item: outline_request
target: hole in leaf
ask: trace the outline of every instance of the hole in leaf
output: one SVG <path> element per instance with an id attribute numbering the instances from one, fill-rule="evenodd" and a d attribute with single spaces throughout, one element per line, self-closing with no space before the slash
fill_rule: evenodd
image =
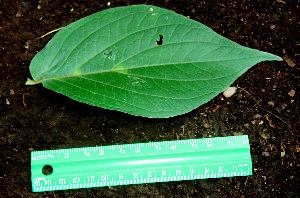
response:
<path id="1" fill-rule="evenodd" d="M 160 38 L 157 42 L 156 40 L 157 45 L 162 45 L 163 43 L 163 35 L 159 35 Z"/>
<path id="2" fill-rule="evenodd" d="M 44 175 L 48 175 L 52 174 L 53 170 L 53 167 L 50 165 L 46 165 L 42 168 L 42 172 Z"/>

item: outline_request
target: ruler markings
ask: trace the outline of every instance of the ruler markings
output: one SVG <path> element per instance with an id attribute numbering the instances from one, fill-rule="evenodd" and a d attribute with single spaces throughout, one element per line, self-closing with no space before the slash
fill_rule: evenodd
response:
<path id="1" fill-rule="evenodd" d="M 242 136 L 237 136 L 197 139 L 180 140 L 172 141 L 144 143 L 121 145 L 116 145 L 66 149 L 42 151 L 33 151 L 31 154 L 32 179 L 33 192 L 45 191 L 108 186 L 159 182 L 213 178 L 252 175 L 252 166 L 248 136 L 244 135 Z M 49 175 L 44 175 L 41 170 L 45 165 L 49 165 L 53 167 L 53 173 Z"/>

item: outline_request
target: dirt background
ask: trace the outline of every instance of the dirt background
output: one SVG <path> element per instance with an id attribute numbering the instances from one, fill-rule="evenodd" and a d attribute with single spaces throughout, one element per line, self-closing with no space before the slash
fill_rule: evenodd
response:
<path id="1" fill-rule="evenodd" d="M 0 152 L 0 197 L 171 197 L 299 197 L 299 155 L 300 151 L 299 144 L 299 46 L 299 20 L 300 2 L 279 0 L 249 1 L 244 0 L 228 1 L 170 1 L 127 1 L 123 0 L 111 1 L 103 1 L 83 0 L 61 1 L 57 0 L 27 1 L 0 0 Z M 26 79 L 30 77 L 29 64 L 34 55 L 43 48 L 53 35 L 37 40 L 37 38 L 50 31 L 68 24 L 96 12 L 112 7 L 131 5 L 132 4 L 151 4 L 172 10 L 203 23 L 220 34 L 242 45 L 275 54 L 285 58 L 283 62 L 263 62 L 256 65 L 235 81 L 232 86 L 240 87 L 234 96 L 227 98 L 220 94 L 209 102 L 187 114 L 168 119 L 149 119 L 131 116 L 118 112 L 90 106 L 80 103 L 46 89 L 41 86 L 25 86 Z M 70 190 L 50 192 L 32 193 L 30 174 L 30 151 L 41 150 L 156 141 L 249 134 L 253 164 L 253 176 L 136 185 Z"/>

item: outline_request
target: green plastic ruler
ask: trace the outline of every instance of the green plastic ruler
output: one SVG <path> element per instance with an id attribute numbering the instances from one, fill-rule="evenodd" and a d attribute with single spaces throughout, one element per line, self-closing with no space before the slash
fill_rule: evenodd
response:
<path id="1" fill-rule="evenodd" d="M 249 142 L 247 135 L 235 136 L 195 139 L 144 143 L 117 145 L 66 149 L 57 150 L 35 151 L 31 152 L 31 170 L 32 186 L 33 192 L 72 189 L 135 184 L 188 180 L 252 175 L 252 165 Z"/>

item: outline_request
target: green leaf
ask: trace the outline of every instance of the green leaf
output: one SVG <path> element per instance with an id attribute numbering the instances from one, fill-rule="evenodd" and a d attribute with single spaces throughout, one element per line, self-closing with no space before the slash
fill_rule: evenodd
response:
<path id="1" fill-rule="evenodd" d="M 30 65 L 30 70 L 33 80 L 29 80 L 26 84 L 30 85 L 40 83 L 47 88 L 67 96 L 75 100 L 103 108 L 120 111 L 139 116 L 155 118 L 166 118 L 186 113 L 207 102 L 224 90 L 252 66 L 262 61 L 269 60 L 282 60 L 280 57 L 264 52 L 244 47 L 221 36 L 202 24 L 178 14 L 172 11 L 149 5 L 136 5 L 132 6 L 115 8 L 102 11 L 77 21 L 60 30 L 46 46 L 35 56 Z"/>

